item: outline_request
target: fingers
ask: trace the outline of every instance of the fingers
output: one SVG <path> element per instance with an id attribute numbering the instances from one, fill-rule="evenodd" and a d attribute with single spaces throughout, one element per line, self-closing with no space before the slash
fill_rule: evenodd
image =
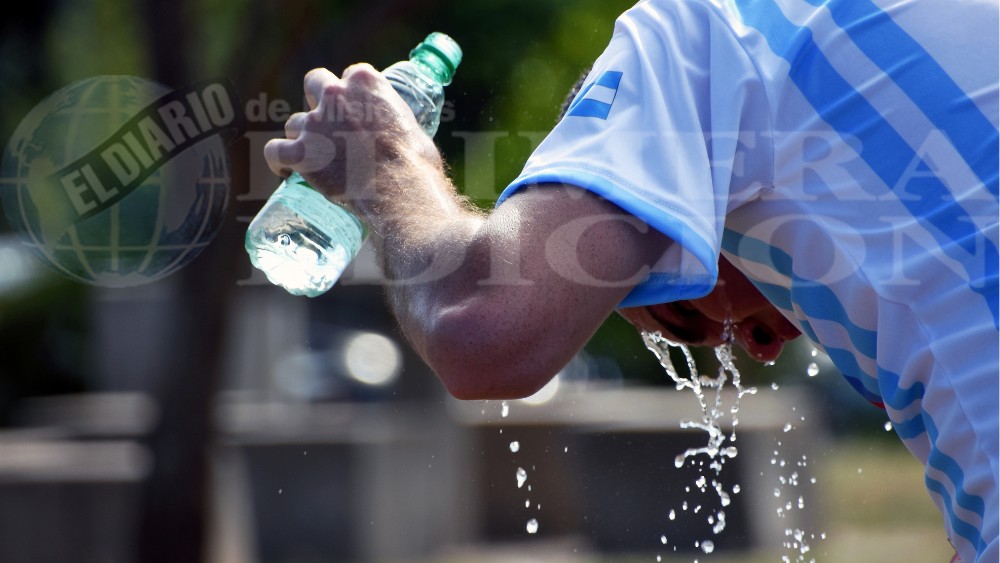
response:
<path id="1" fill-rule="evenodd" d="M 304 90 L 307 102 L 311 109 L 316 109 L 325 92 L 328 87 L 337 85 L 340 81 L 334 74 L 325 68 L 317 68 L 308 72 L 304 78 Z"/>
<path id="2" fill-rule="evenodd" d="M 381 77 L 381 73 L 369 64 L 365 63 L 360 63 L 348 67 L 340 79 L 326 68 L 317 68 L 310 71 L 304 76 L 304 90 L 307 102 L 311 110 L 316 109 L 325 96 L 336 95 L 337 88 L 345 88 L 348 84 L 355 83 L 364 88 L 370 88 L 375 86 Z"/>
<path id="3" fill-rule="evenodd" d="M 750 318 L 738 323 L 734 336 L 738 344 L 752 357 L 756 360 L 763 363 L 774 361 L 780 355 L 785 341 L 770 327 L 754 319 Z"/>
<path id="4" fill-rule="evenodd" d="M 285 135 L 287 139 L 293 140 L 298 139 L 305 128 L 309 115 L 303 112 L 292 114 L 292 116 L 285 122 Z"/>
<path id="5" fill-rule="evenodd" d="M 357 82 L 365 87 L 370 87 L 377 83 L 381 76 L 380 72 L 368 63 L 358 63 L 348 67 L 343 73 L 342 78 L 345 82 Z"/>
<path id="6" fill-rule="evenodd" d="M 675 342 L 693 345 L 715 346 L 722 343 L 723 325 L 699 314 L 698 312 L 688 306 L 688 302 L 676 302 L 637 308 L 622 309 L 618 312 L 632 323 L 639 331 L 654 332 L 660 332 L 662 336 Z"/>
<path id="7" fill-rule="evenodd" d="M 291 173 L 294 166 L 302 161 L 304 156 L 304 149 L 300 143 L 286 139 L 273 139 L 264 146 L 264 154 L 266 162 L 273 173 L 281 177 L 286 177 Z"/>

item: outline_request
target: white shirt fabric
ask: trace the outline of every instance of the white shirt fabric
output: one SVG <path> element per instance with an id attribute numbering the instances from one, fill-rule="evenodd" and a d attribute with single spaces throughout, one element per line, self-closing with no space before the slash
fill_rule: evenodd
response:
<path id="1" fill-rule="evenodd" d="M 632 306 L 700 297 L 714 287 L 720 253 L 743 271 L 778 309 L 829 355 L 848 381 L 868 400 L 885 408 L 900 438 L 925 465 L 928 491 L 942 511 L 949 537 L 965 562 L 998 560 L 998 405 L 1000 401 L 998 327 L 998 51 L 1000 19 L 996 2 L 941 0 L 645 0 L 618 18 L 613 38 L 566 115 L 530 158 L 520 176 L 501 194 L 501 202 L 526 185 L 568 183 L 601 195 L 670 237 L 676 242 L 621 305 Z"/>

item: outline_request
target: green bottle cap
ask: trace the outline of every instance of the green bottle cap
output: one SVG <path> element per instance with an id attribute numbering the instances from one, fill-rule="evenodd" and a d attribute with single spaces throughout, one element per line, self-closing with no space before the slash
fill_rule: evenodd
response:
<path id="1" fill-rule="evenodd" d="M 436 76 L 442 85 L 449 85 L 462 58 L 462 51 L 458 44 L 448 35 L 438 32 L 433 32 L 425 40 L 411 51 L 410 60 L 427 68 Z"/>

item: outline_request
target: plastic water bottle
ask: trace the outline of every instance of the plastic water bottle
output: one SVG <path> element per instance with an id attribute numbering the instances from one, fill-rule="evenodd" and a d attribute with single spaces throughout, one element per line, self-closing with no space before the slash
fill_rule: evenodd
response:
<path id="1" fill-rule="evenodd" d="M 333 286 L 359 250 L 366 236 L 366 228 L 360 220 L 343 207 L 331 201 L 315 190 L 297 173 L 292 173 L 275 191 L 249 226 L 244 244 L 253 265 L 264 272 L 271 283 L 282 287 L 292 294 L 313 297 L 323 294 Z M 397 62 L 384 70 L 383 74 L 409 106 L 423 129 L 429 136 L 433 136 L 438 128 L 444 97 L 443 87 L 449 84 L 462 57 L 461 49 L 455 41 L 441 33 L 433 33 L 411 51 L 409 60 Z"/>

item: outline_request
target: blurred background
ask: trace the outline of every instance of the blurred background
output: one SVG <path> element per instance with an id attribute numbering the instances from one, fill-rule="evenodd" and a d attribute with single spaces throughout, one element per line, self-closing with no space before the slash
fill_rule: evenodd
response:
<path id="1" fill-rule="evenodd" d="M 387 0 L 349 1 L 145 0 L 40 0 L 9 5 L 0 21 L 0 139 L 7 143 L 28 113 L 51 93 L 93 76 L 130 75 L 177 89 L 198 80 L 225 78 L 237 89 L 248 131 L 229 147 L 229 188 L 215 238 L 178 272 L 132 287 L 111 288 L 74 281 L 37 258 L 17 237 L 11 208 L 0 217 L 0 561 L 7 562 L 620 561 L 946 561 L 952 553 L 922 483 L 921 470 L 885 426 L 885 414 L 856 396 L 823 355 L 799 341 L 772 367 L 738 359 L 745 383 L 759 390 L 741 400 L 736 455 L 718 474 L 703 461 L 675 468 L 675 456 L 705 443 L 704 432 L 681 429 L 680 420 L 699 417 L 696 396 L 675 389 L 627 322 L 611 317 L 581 354 L 541 394 L 523 401 L 464 403 L 452 400 L 400 337 L 386 308 L 371 256 L 364 252 L 338 287 L 316 300 L 289 296 L 253 272 L 242 246 L 247 223 L 277 184 L 260 157 L 264 141 L 281 134 L 285 118 L 303 108 L 301 76 L 319 65 L 337 72 L 361 59 L 383 68 L 400 59 L 430 31 L 448 32 L 465 50 L 436 138 L 460 190 L 488 208 L 553 124 L 567 90 L 608 42 L 616 16 L 632 4 L 626 0 Z M 717 364 L 710 351 L 695 351 L 700 369 L 714 373 Z M 733 500 L 723 507 L 712 480 Z M 722 510 L 726 528 L 714 534 Z"/>

